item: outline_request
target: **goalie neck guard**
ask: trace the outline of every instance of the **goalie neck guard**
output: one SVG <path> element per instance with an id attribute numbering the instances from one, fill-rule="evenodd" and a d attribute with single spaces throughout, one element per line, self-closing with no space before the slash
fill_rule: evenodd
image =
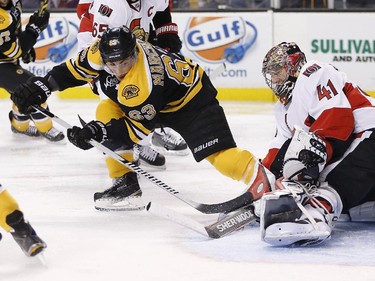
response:
<path id="1" fill-rule="evenodd" d="M 121 26 L 123 27 L 119 27 L 108 29 L 103 33 L 99 44 L 99 48 L 101 56 L 104 62 L 113 62 L 123 60 L 135 54 L 136 46 L 136 39 L 132 32 L 125 26 Z"/>

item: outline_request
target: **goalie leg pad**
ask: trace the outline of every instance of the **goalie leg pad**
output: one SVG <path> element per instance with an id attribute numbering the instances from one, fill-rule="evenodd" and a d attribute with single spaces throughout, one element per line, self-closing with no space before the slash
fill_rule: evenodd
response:
<path id="1" fill-rule="evenodd" d="M 361 222 L 375 222 L 375 201 L 371 201 L 367 202 L 349 209 L 350 220 L 352 221 Z"/>
<path id="2" fill-rule="evenodd" d="M 267 243 L 276 246 L 296 245 L 303 246 L 307 245 L 318 244 L 330 238 L 332 230 L 342 210 L 342 203 L 337 193 L 325 183 L 318 188 L 309 184 L 303 185 L 299 183 L 287 181 L 282 181 L 283 185 L 285 189 L 272 192 L 264 195 L 261 201 L 260 228 L 261 226 L 261 239 Z"/>

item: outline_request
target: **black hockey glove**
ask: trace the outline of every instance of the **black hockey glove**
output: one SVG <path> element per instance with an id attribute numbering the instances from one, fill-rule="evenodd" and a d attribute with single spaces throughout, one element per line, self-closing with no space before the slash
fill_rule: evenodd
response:
<path id="1" fill-rule="evenodd" d="M 82 128 L 75 126 L 67 130 L 67 135 L 70 142 L 76 146 L 84 150 L 92 149 L 90 148 L 94 147 L 87 141 L 91 140 L 95 140 L 99 142 L 103 142 L 103 141 L 107 140 L 107 131 L 106 127 L 102 122 L 98 121 L 91 121 Z"/>
<path id="2" fill-rule="evenodd" d="M 156 34 L 157 40 L 156 45 L 168 51 L 173 53 L 177 53 L 181 50 L 182 46 L 182 43 L 178 35 L 178 28 L 176 24 L 174 23 L 171 23 L 164 25 L 156 29 Z"/>
<path id="3" fill-rule="evenodd" d="M 18 86 L 11 95 L 11 99 L 15 104 L 18 108 L 20 113 L 25 114 L 29 114 L 34 110 L 30 107 L 33 105 L 39 105 L 45 102 L 51 94 L 50 86 L 48 82 L 45 78 L 41 77 L 32 77 L 27 80 L 27 83 L 23 83 Z"/>
<path id="4" fill-rule="evenodd" d="M 34 62 L 36 58 L 36 54 L 34 48 L 32 47 L 27 53 L 23 54 L 22 55 L 22 59 L 23 63 L 26 63 L 27 64 L 31 62 Z"/>
<path id="5" fill-rule="evenodd" d="M 40 34 L 48 25 L 50 14 L 46 9 L 41 16 L 40 16 L 38 11 L 35 11 L 33 15 L 30 16 L 29 21 L 29 22 L 26 27 L 25 30 L 30 32 L 36 37 L 34 38 L 38 38 Z"/>

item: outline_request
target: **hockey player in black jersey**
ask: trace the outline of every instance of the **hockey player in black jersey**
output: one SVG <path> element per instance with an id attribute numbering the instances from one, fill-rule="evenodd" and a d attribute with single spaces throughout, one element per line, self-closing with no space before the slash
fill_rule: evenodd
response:
<path id="1" fill-rule="evenodd" d="M 11 93 L 20 83 L 25 82 L 34 75 L 20 66 L 20 59 L 25 63 L 33 62 L 35 59 L 35 52 L 33 47 L 40 33 L 47 27 L 49 18 L 49 12 L 45 11 L 40 15 L 36 12 L 31 16 L 27 25 L 24 31 L 21 30 L 21 24 L 22 2 L 18 0 L 1 0 L 0 5 L 0 87 Z M 52 142 L 60 142 L 64 140 L 64 134 L 53 127 L 52 120 L 39 113 L 21 114 L 14 104 L 9 114 L 12 132 L 16 134 L 20 134 L 32 137 L 43 137 Z M 35 126 L 30 125 L 30 120 L 32 120 Z M 43 106 L 48 107 L 45 103 Z"/>
<path id="2" fill-rule="evenodd" d="M 150 133 L 159 122 L 177 131 L 186 141 L 196 161 L 208 160 L 222 174 L 249 185 L 254 179 L 260 170 L 255 157 L 248 151 L 237 148 L 223 110 L 216 97 L 217 92 L 203 69 L 188 58 L 172 53 L 143 41 L 138 40 L 126 26 L 106 30 L 100 39 L 79 53 L 76 58 L 54 67 L 45 77 L 36 77 L 19 86 L 12 95 L 12 99 L 23 112 L 27 112 L 31 105 L 43 103 L 53 91 L 82 85 L 94 78 L 98 79 L 108 99 L 101 101 L 97 113 L 96 120 L 86 124 L 83 128 L 75 127 L 68 130 L 68 138 L 73 144 L 82 149 L 93 148 L 87 141 L 91 139 L 101 142 L 108 140 L 114 143 L 127 144 L 130 148 Z M 103 192 L 99 192 L 94 195 L 96 209 L 114 210 L 139 209 L 145 207 L 140 199 L 142 194 L 135 173 L 129 171 L 119 179 L 119 184 Z M 123 153 L 123 157 L 130 161 L 129 154 Z M 257 190 L 257 196 L 261 194 L 262 190 Z"/>
<path id="3" fill-rule="evenodd" d="M 24 253 L 28 256 L 34 256 L 42 252 L 47 246 L 45 242 L 37 235 L 35 231 L 30 224 L 30 223 L 25 220 L 23 214 L 14 198 L 10 194 L 5 188 L 0 185 L 0 225 L 5 231 L 10 232 L 13 237 Z M 1 240 L 1 234 L 0 237 Z"/>

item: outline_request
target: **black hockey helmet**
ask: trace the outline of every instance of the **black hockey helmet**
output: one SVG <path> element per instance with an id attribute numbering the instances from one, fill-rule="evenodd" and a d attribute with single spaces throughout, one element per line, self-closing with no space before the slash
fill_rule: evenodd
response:
<path id="1" fill-rule="evenodd" d="M 136 47 L 136 39 L 133 33 L 125 26 L 108 29 L 103 33 L 99 44 L 99 48 L 102 58 L 104 62 L 112 62 L 122 60 L 134 55 Z"/>

